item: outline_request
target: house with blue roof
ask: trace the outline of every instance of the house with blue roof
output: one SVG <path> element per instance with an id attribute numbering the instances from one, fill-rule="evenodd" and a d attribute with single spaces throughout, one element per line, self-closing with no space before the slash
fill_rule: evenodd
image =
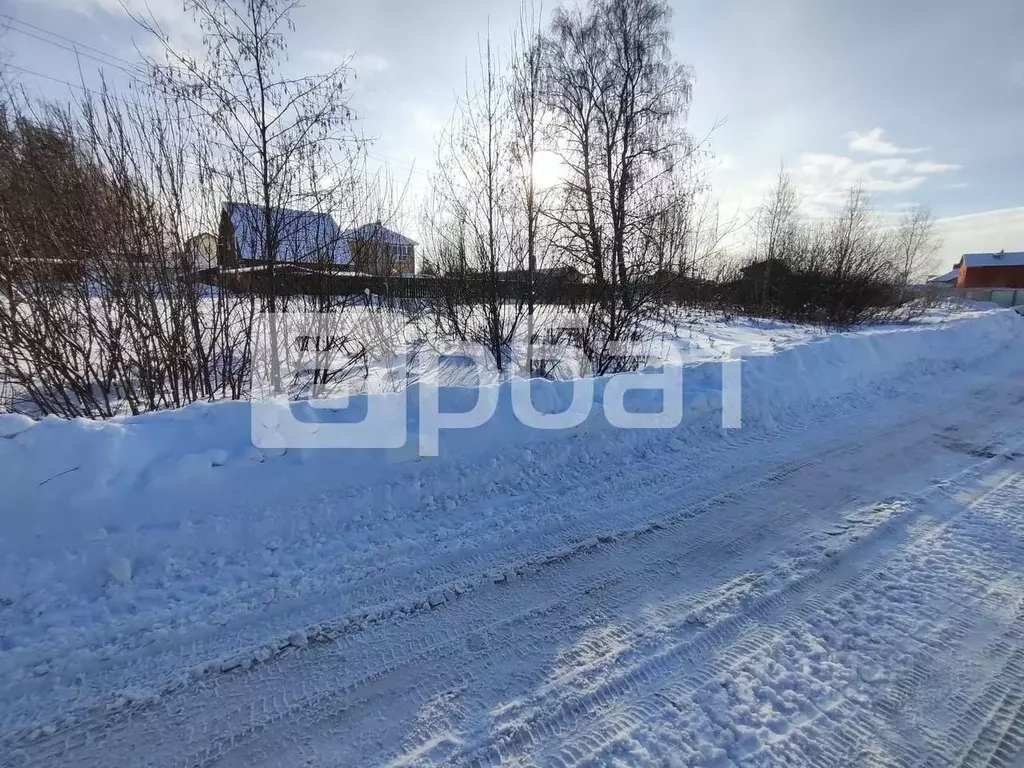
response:
<path id="1" fill-rule="evenodd" d="M 337 270 L 379 275 L 403 275 L 415 273 L 415 252 L 416 242 L 384 226 L 379 222 L 349 229 L 341 229 L 329 214 L 286 209 L 272 209 L 268 227 L 263 207 L 254 204 L 229 202 L 223 205 L 218 236 L 218 264 L 223 267 L 260 266 L 272 260 L 276 263 L 320 265 Z"/>

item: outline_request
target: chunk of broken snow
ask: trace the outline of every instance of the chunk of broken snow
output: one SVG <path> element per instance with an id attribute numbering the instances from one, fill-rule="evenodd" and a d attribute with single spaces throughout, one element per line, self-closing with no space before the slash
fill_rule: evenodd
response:
<path id="1" fill-rule="evenodd" d="M 114 581 L 120 584 L 124 585 L 130 582 L 132 578 L 132 565 L 131 560 L 125 557 L 119 557 L 112 560 L 108 565 L 107 571 Z"/>
<path id="2" fill-rule="evenodd" d="M 10 438 L 15 436 L 33 426 L 36 422 L 27 416 L 17 414 L 0 414 L 0 438 Z"/>

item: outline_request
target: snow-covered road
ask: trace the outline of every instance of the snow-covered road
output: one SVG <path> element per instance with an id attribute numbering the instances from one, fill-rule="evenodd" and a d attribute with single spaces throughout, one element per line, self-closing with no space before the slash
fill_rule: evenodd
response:
<path id="1" fill-rule="evenodd" d="M 6 669 L 2 708 L 45 724 L 0 732 L 0 765 L 362 766 L 391 764 L 680 765 L 1015 765 L 1024 751 L 1024 354 L 1013 344 L 960 370 L 905 380 L 798 413 L 771 430 L 741 430 L 686 444 L 670 436 L 646 436 L 622 451 L 598 442 L 535 449 L 529 487 L 515 501 L 514 513 L 493 539 L 469 512 L 460 527 L 417 557 L 391 555 L 338 593 L 318 592 L 210 624 L 196 612 L 198 626 L 158 640 L 134 641 L 122 621 L 114 656 L 89 653 L 98 636 L 85 633 L 70 646 L 61 670 L 44 638 L 8 654 L 22 666 L 41 663 L 35 675 L 21 676 Z M 501 518 L 518 467 L 452 476 L 458 509 Z M 413 529 L 409 547 L 427 546 Z"/>

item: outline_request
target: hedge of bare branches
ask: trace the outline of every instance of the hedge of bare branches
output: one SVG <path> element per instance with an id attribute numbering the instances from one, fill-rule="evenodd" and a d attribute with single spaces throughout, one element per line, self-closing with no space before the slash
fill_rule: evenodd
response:
<path id="1" fill-rule="evenodd" d="M 868 197 L 860 187 L 850 188 L 845 205 L 829 219 L 809 222 L 800 213 L 800 200 L 791 179 L 783 170 L 758 212 L 754 227 L 756 239 L 752 257 L 724 281 L 737 308 L 748 314 L 841 327 L 908 317 L 908 305 L 915 297 L 909 286 L 934 252 L 938 242 L 930 212 L 920 207 L 909 210 L 899 221 L 886 223 L 873 212 Z"/>
<path id="2" fill-rule="evenodd" d="M 280 347 L 273 322 L 267 346 L 255 321 L 262 312 L 337 312 L 353 304 L 320 292 L 278 301 L 273 278 L 266 295 L 215 290 L 203 282 L 212 255 L 193 245 L 192 235 L 217 232 L 222 202 L 240 199 L 257 203 L 262 214 L 257 224 L 260 254 L 273 267 L 287 249 L 280 212 L 288 207 L 382 217 L 378 201 L 391 195 L 389 183 L 360 176 L 361 145 L 350 130 L 348 68 L 298 79 L 282 74 L 294 2 L 283 0 L 190 0 L 184 7 L 209 34 L 203 37 L 204 53 L 192 59 L 167 46 L 167 63 L 148 62 L 153 74 L 150 91 L 129 102 L 106 91 L 69 106 L 41 105 L 7 91 L 0 106 L 0 389 L 6 408 L 32 413 L 97 418 L 180 406 L 195 401 L 250 396 L 255 366 L 270 373 L 275 391 L 308 385 L 278 379 L 294 362 L 293 350 Z M 328 378 L 342 377 L 360 362 L 368 345 L 381 346 L 380 323 L 369 323 L 369 331 L 344 330 L 348 345 L 343 370 L 330 372 Z M 137 19 L 164 40 L 151 19 Z"/>
<path id="3" fill-rule="evenodd" d="M 0 116 L 0 307 L 0 373 L 7 384 L 8 407 L 33 413 L 98 418 L 180 406 L 197 400 L 241 397 L 249 377 L 248 337 L 254 309 L 254 299 L 214 293 L 197 278 L 201 266 L 184 245 L 188 236 L 184 180 L 188 174 L 174 144 L 173 126 L 164 118 L 135 107 L 127 111 L 105 97 L 70 108 L 48 107 L 41 115 L 13 112 L 9 105 Z"/>

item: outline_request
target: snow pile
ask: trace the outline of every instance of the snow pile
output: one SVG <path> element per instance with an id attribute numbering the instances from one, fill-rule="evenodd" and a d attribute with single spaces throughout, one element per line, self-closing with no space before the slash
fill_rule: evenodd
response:
<path id="1" fill-rule="evenodd" d="M 306 423 L 360 422 L 375 403 L 398 397 L 405 399 L 407 447 L 400 450 L 289 451 L 284 448 L 256 449 L 252 443 L 250 404 L 246 402 L 198 403 L 179 410 L 101 422 L 49 418 L 36 422 L 21 416 L 0 415 L 0 458 L 0 476 L 8 509 L 96 502 L 130 490 L 161 492 L 192 483 L 225 484 L 222 468 L 270 461 L 291 453 L 305 463 L 339 463 L 354 480 L 376 481 L 399 463 L 418 458 L 416 441 L 421 427 L 420 407 L 435 391 L 441 413 L 469 412 L 482 397 L 477 388 L 413 385 L 404 393 L 353 395 L 346 404 L 301 402 L 289 406 L 296 419 Z M 1021 319 L 1010 311 L 981 312 L 944 322 L 821 336 L 776 349 L 731 343 L 726 361 L 742 365 L 742 417 L 744 426 L 772 426 L 809 403 L 827 401 L 866 386 L 882 388 L 889 379 L 966 366 L 1021 334 Z M 496 405 L 490 418 L 476 429 L 441 431 L 441 456 L 450 459 L 519 444 L 563 438 L 563 430 L 538 430 L 522 423 L 512 407 L 511 383 L 505 382 L 485 394 Z M 721 423 L 723 365 L 709 361 L 683 365 L 683 426 Z M 606 419 L 606 393 L 611 385 L 629 413 L 658 413 L 665 404 L 661 389 L 633 389 L 610 376 L 585 382 L 593 387 L 593 406 L 578 431 L 614 429 Z M 528 382 L 533 407 L 540 413 L 556 414 L 569 410 L 580 380 Z"/>
<path id="2" fill-rule="evenodd" d="M 607 402 L 621 393 L 627 413 L 657 412 L 665 405 L 662 391 L 622 388 L 644 380 L 609 377 L 592 381 L 595 403 L 579 426 L 563 431 L 535 430 L 515 418 L 510 382 L 482 394 L 472 388 L 444 387 L 435 393 L 443 411 L 468 411 L 482 397 L 494 400 L 494 414 L 477 429 L 442 431 L 438 458 L 418 458 L 415 439 L 407 447 L 358 450 L 254 448 L 249 403 L 217 403 L 99 423 L 0 416 L 0 686 L 9 686 L 11 702 L 58 678 L 72 691 L 105 684 L 99 667 L 148 657 L 139 674 L 172 674 L 181 663 L 204 664 L 283 632 L 276 648 L 304 645 L 295 633 L 315 622 L 370 606 L 378 617 L 384 600 L 431 603 L 478 573 L 493 573 L 496 581 L 515 573 L 515 563 L 529 562 L 648 519 L 651 510 L 632 510 L 625 499 L 600 499 L 603 474 L 612 468 L 664 466 L 666 472 L 687 471 L 698 481 L 700 456 L 729 455 L 735 435 L 772 433 L 816 413 L 820 419 L 852 397 L 861 402 L 999 354 L 1019 354 L 1024 320 L 1012 311 L 976 312 L 945 321 L 819 337 L 776 350 L 744 355 L 737 344 L 726 362 L 690 362 L 683 367 L 682 425 L 671 430 L 619 430 L 605 417 Z M 301 403 L 293 409 L 312 424 L 358 421 L 372 403 L 398 395 L 366 394 L 323 408 Z M 570 406 L 577 381 L 536 381 L 529 384 L 536 409 L 557 414 Z M 742 372 L 742 429 L 722 433 L 722 371 Z M 408 433 L 420 434 L 421 384 L 406 391 Z M 594 496 L 589 506 L 546 505 L 569 492 Z M 758 441 L 729 460 L 743 463 L 766 448 Z M 419 577 L 431 561 L 442 577 Z M 35 714 L 58 706 L 43 696 Z M 222 647 L 203 641 L 224 636 Z"/>

